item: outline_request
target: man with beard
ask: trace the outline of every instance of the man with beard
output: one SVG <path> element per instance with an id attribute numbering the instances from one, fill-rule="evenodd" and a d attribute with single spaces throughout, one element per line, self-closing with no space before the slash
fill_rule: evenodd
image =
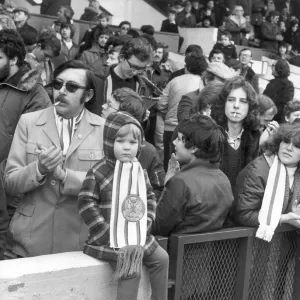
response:
<path id="1" fill-rule="evenodd" d="M 168 45 L 160 42 L 157 44 L 157 48 L 154 52 L 154 56 L 153 63 L 150 69 L 147 69 L 147 75 L 148 79 L 152 81 L 160 90 L 163 90 L 166 86 L 172 73 L 171 67 L 167 62 L 169 53 Z M 155 137 L 156 122 L 157 116 L 157 112 L 156 105 L 150 108 L 150 114 L 148 123 L 148 127 L 145 133 L 146 140 L 157 147 L 157 150 L 163 150 L 163 141 L 154 141 Z M 154 89 L 152 96 L 154 97 L 158 97 L 161 95 Z"/>
<path id="2" fill-rule="evenodd" d="M 1 108 L 0 115 L 0 162 L 2 163 L 0 167 L 0 257 L 1 260 L 5 247 L 6 234 L 8 223 L 8 219 L 6 209 L 6 198 L 2 181 L 5 164 L 5 160 L 7 157 L 11 146 L 12 138 L 17 124 L 22 114 L 39 110 L 45 108 L 51 104 L 50 100 L 42 85 L 38 83 L 41 74 L 36 70 L 32 70 L 24 61 L 26 53 L 25 46 L 21 36 L 16 30 L 8 29 L 4 29 L 0 31 L 0 101 Z"/>
<path id="3" fill-rule="evenodd" d="M 36 29 L 28 24 L 27 22 L 29 18 L 29 12 L 27 8 L 20 7 L 16 7 L 13 11 L 14 17 L 13 17 L 16 27 L 18 31 L 22 37 L 25 45 L 28 49 L 30 49 L 35 45 L 37 41 L 38 33 Z"/>
<path id="4" fill-rule="evenodd" d="M 98 116 L 89 112 L 85 107 L 85 103 L 89 102 L 94 96 L 94 88 L 93 75 L 88 67 L 81 62 L 75 61 L 70 61 L 61 65 L 55 70 L 53 84 L 55 105 L 43 110 L 23 115 L 18 123 L 6 167 L 4 179 L 7 192 L 12 195 L 25 194 L 18 206 L 11 222 L 9 231 L 12 238 L 11 252 L 6 252 L 6 258 L 27 257 L 57 253 L 82 250 L 82 246 L 88 235 L 88 229 L 79 215 L 77 205 L 77 197 L 88 170 L 98 161 L 102 158 L 102 136 L 104 120 Z"/>

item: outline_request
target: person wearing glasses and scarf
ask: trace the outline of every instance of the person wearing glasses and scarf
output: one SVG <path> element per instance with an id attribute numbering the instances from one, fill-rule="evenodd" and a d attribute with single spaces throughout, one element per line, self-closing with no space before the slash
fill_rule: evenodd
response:
<path id="1" fill-rule="evenodd" d="M 55 70 L 53 83 L 54 105 L 44 110 L 23 115 L 18 123 L 7 163 L 4 177 L 6 192 L 13 196 L 24 195 L 18 206 L 10 224 L 9 232 L 12 237 L 11 251 L 5 254 L 7 258 L 27 257 L 73 251 L 80 251 L 88 235 L 88 229 L 79 215 L 77 207 L 77 198 L 87 171 L 98 161 L 103 157 L 102 146 L 103 140 L 102 136 L 104 121 L 101 117 L 91 113 L 84 107 L 86 103 L 92 100 L 95 88 L 93 83 L 91 71 L 82 62 L 70 61 L 60 66 Z"/>

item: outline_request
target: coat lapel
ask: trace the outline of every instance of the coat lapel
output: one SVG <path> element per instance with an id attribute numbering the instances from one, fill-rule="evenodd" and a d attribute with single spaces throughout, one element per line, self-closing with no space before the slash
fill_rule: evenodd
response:
<path id="1" fill-rule="evenodd" d="M 51 140 L 52 144 L 58 148 L 61 148 L 59 140 L 59 138 L 54 112 L 54 107 L 52 106 L 48 108 L 44 110 L 44 112 L 38 119 L 36 123 L 37 126 L 43 126 L 43 130 L 50 140 Z"/>
<path id="2" fill-rule="evenodd" d="M 66 161 L 70 156 L 80 145 L 94 130 L 94 126 L 91 125 L 98 125 L 98 126 L 102 125 L 101 121 L 102 119 L 93 117 L 93 116 L 90 112 L 86 110 L 78 127 L 73 137 L 70 145 L 66 155 Z"/>

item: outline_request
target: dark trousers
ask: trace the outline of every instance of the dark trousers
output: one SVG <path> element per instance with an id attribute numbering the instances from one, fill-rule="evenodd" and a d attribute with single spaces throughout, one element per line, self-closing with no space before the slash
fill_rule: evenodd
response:
<path id="1" fill-rule="evenodd" d="M 154 252 L 150 255 L 143 258 L 143 262 L 147 267 L 149 272 L 151 288 L 152 291 L 151 300 L 167 300 L 168 283 L 168 279 L 169 257 L 166 251 L 162 247 L 158 246 Z M 129 277 L 122 279 L 118 280 L 117 296 L 116 300 L 135 300 L 137 299 L 139 283 L 141 278 L 141 271 L 136 273 Z M 117 262 L 113 261 L 110 264 L 114 270 L 116 267 L 116 263 Z"/>

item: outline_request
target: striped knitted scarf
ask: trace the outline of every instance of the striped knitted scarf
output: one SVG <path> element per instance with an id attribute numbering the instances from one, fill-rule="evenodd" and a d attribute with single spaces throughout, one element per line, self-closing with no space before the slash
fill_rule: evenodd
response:
<path id="1" fill-rule="evenodd" d="M 291 211 L 291 207 L 293 203 L 299 195 L 300 187 L 300 174 L 298 168 L 295 173 L 293 186 L 294 186 L 293 196 L 290 200 L 289 186 L 289 182 L 287 174 L 286 168 L 280 160 L 276 154 L 274 157 L 269 157 L 265 155 L 266 160 L 270 166 L 270 169 L 262 203 L 258 218 L 260 224 L 258 229 L 256 233 L 256 237 L 264 240 L 270 242 L 278 225 L 280 220 L 281 214 L 287 211 Z"/>
<path id="2" fill-rule="evenodd" d="M 144 251 L 143 248 L 146 242 L 147 232 L 147 197 L 146 184 L 143 170 L 136 158 L 133 162 L 122 163 L 118 159 L 115 166 L 114 174 L 112 196 L 112 203 L 110 223 L 110 246 L 113 248 L 119 248 L 117 266 L 114 276 L 115 279 L 128 276 L 140 270 Z"/>

